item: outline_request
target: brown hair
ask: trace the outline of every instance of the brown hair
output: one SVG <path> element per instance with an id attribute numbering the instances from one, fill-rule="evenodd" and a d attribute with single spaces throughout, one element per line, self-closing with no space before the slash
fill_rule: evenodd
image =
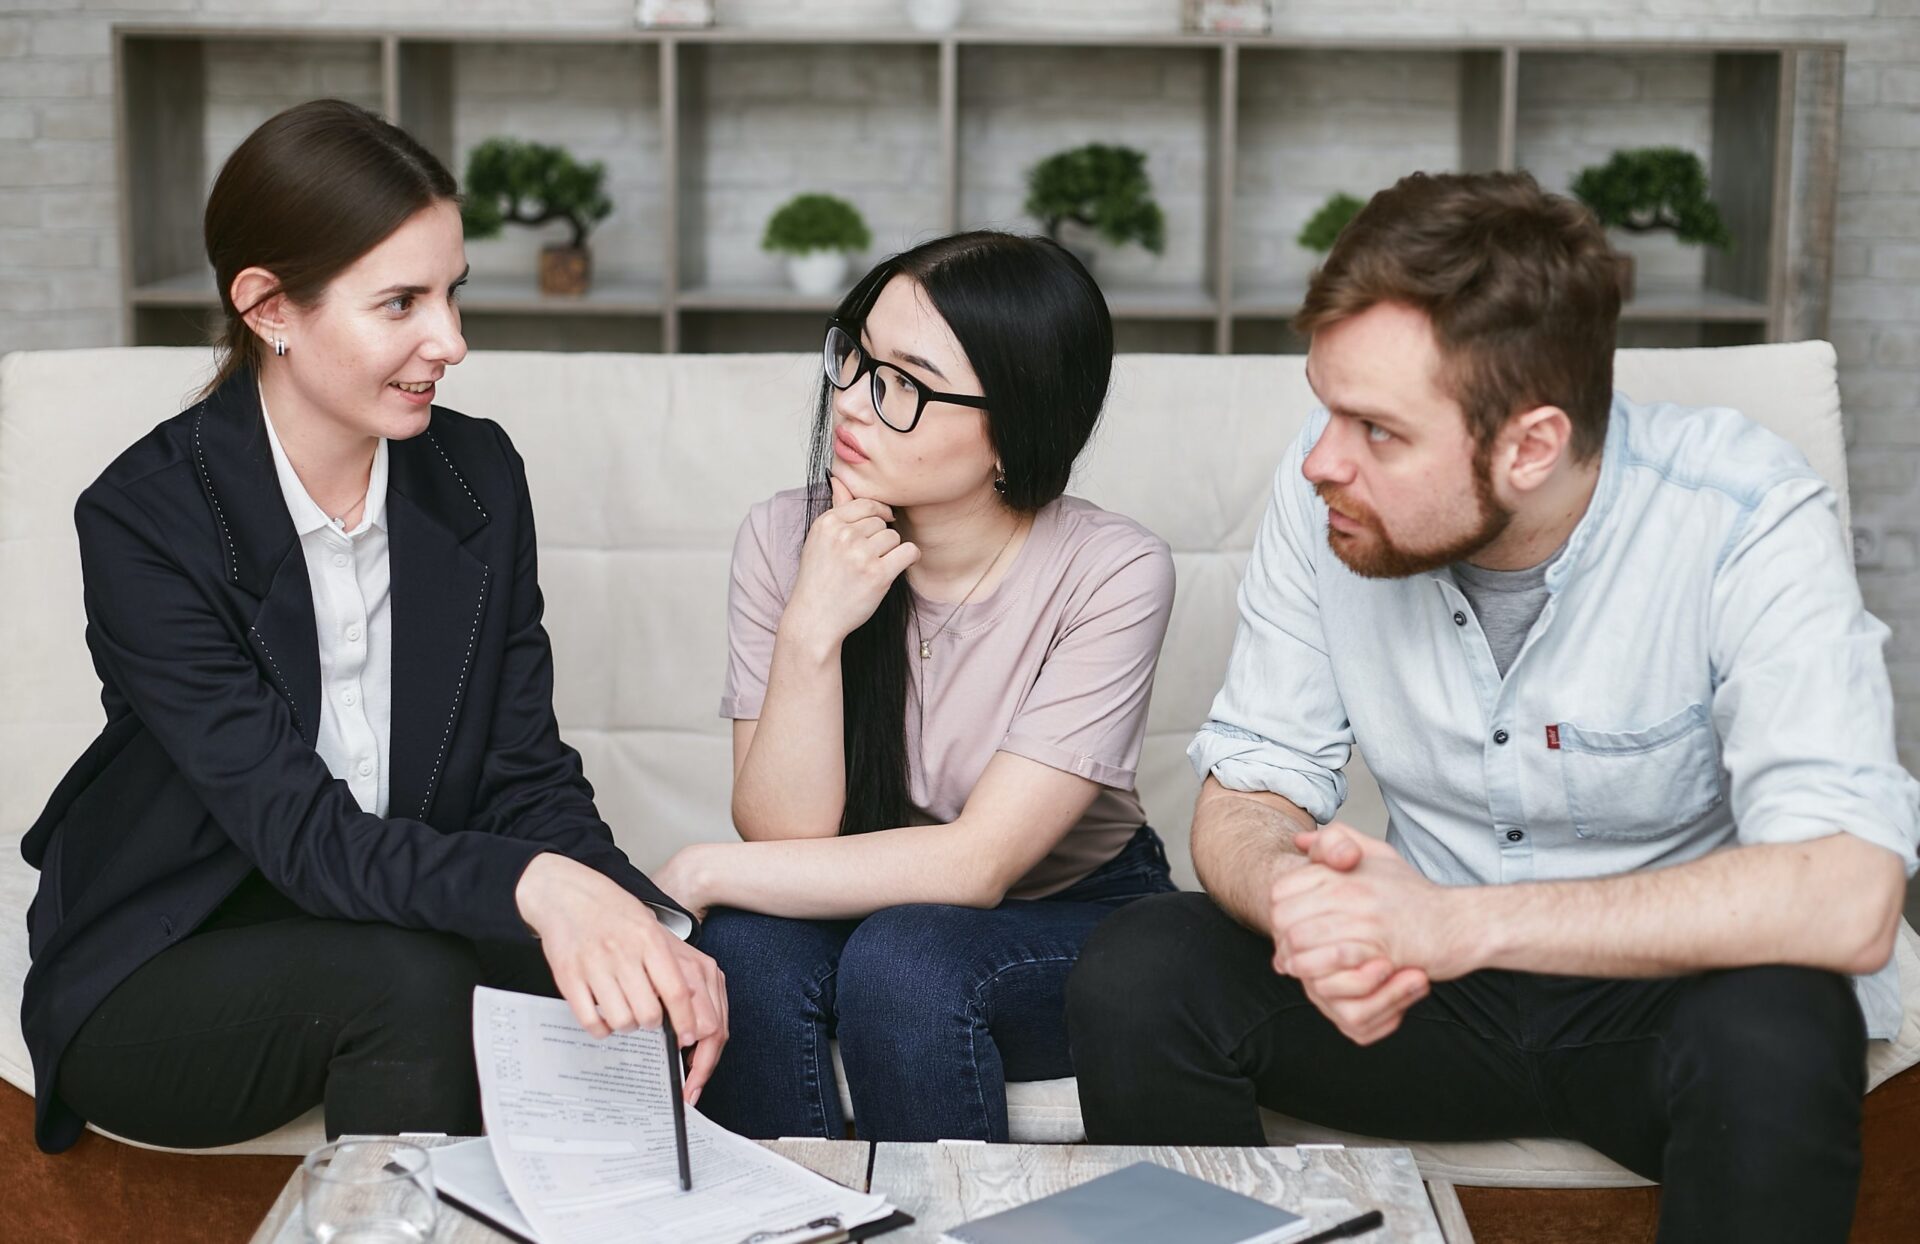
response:
<path id="1" fill-rule="evenodd" d="M 1477 444 L 1488 446 L 1511 415 L 1538 405 L 1558 406 L 1571 418 L 1575 458 L 1587 460 L 1604 445 L 1612 392 L 1612 371 L 1620 298 L 1616 260 L 1598 220 L 1574 200 L 1544 192 L 1529 173 L 1411 174 L 1375 196 L 1341 233 L 1315 276 L 1293 326 L 1305 336 L 1387 301 L 1409 305 L 1428 315 L 1445 362 L 1441 382 L 1461 405 Z"/>
<path id="2" fill-rule="evenodd" d="M 202 395 L 213 392 L 241 369 L 257 369 L 267 348 L 242 318 L 252 307 L 236 308 L 231 295 L 232 282 L 241 270 L 258 265 L 272 273 L 277 284 L 260 302 L 281 293 L 300 306 L 315 306 L 332 280 L 424 208 L 443 200 L 458 201 L 458 185 L 442 163 L 406 132 L 361 107 L 336 99 L 323 99 L 287 108 L 255 129 L 226 160 L 209 197 L 204 220 L 205 248 L 214 268 L 223 312 L 218 373 Z"/>

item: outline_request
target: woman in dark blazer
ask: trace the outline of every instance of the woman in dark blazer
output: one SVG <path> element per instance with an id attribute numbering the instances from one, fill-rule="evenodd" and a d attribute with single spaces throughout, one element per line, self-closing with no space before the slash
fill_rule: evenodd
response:
<path id="1" fill-rule="evenodd" d="M 193 1147 L 244 1141 L 324 1102 L 328 1132 L 480 1131 L 470 1029 L 470 991 L 479 982 L 564 996 L 593 1033 L 671 1021 L 693 1051 L 687 1094 L 696 1098 L 725 1039 L 725 987 L 711 960 L 681 940 L 692 921 L 619 850 L 554 719 L 531 508 L 522 462 L 498 426 L 432 405 L 433 382 L 464 355 L 455 293 L 466 271 L 455 185 L 443 166 L 402 132 L 353 105 L 321 100 L 266 122 L 229 159 L 208 203 L 207 240 L 228 320 L 222 373 L 201 400 L 130 447 L 82 495 L 76 510 L 91 648 L 108 721 L 22 842 L 42 878 L 32 909 L 23 1025 L 36 1070 L 38 1142 L 52 1152 L 73 1144 L 86 1120 L 141 1142 Z"/>

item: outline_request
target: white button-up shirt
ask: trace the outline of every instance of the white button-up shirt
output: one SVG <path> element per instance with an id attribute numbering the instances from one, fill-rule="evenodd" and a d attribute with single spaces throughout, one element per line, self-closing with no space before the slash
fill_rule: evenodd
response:
<path id="1" fill-rule="evenodd" d="M 276 433 L 262 393 L 261 403 L 278 480 L 305 558 L 313 599 L 321 680 L 321 711 L 316 748 L 332 776 L 346 782 L 361 810 L 384 818 L 388 814 L 390 773 L 392 623 L 388 534 L 385 523 L 389 443 L 380 438 L 375 451 L 361 520 L 350 532 L 334 521 L 311 498 L 291 464 Z"/>
<path id="2" fill-rule="evenodd" d="M 1889 630 L 1862 607 L 1833 493 L 1792 445 L 1731 410 L 1642 405 L 1616 395 L 1594 498 L 1545 580 L 1550 598 L 1503 678 L 1470 603 L 1446 568 L 1398 580 L 1370 580 L 1351 573 L 1327 545 L 1328 512 L 1301 471 L 1329 416 L 1317 411 L 1283 462 L 1239 594 L 1240 621 L 1224 686 L 1188 753 L 1196 769 L 1232 789 L 1277 792 L 1325 824 L 1347 797 L 1341 770 L 1358 744 L 1389 808 L 1389 842 L 1429 878 L 1448 885 L 1591 878 L 1681 863 L 1731 845 L 1804 841 L 1844 830 L 1893 851 L 1913 876 L 1920 833 L 1920 786 L 1901 767 L 1894 748 L 1892 696 L 1882 649 Z M 1870 1036 L 1891 1037 L 1902 1021 L 1894 963 L 1856 982 Z"/>

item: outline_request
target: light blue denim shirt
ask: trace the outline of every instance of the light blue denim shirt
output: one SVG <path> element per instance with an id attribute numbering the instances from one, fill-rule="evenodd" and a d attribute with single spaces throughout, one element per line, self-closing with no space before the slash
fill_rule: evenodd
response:
<path id="1" fill-rule="evenodd" d="M 1681 863 L 1728 845 L 1804 841 L 1844 830 L 1895 852 L 1912 876 L 1920 834 L 1920 788 L 1895 757 L 1891 692 L 1882 650 L 1888 629 L 1863 609 L 1832 491 L 1791 444 L 1731 410 L 1636 404 L 1616 394 L 1593 501 L 1546 577 L 1550 599 L 1503 680 L 1470 605 L 1446 568 L 1396 581 L 1352 574 L 1327 546 L 1327 510 L 1301 471 L 1329 416 L 1318 410 L 1283 461 L 1238 595 L 1240 621 L 1225 682 L 1188 754 L 1196 769 L 1232 789 L 1274 791 L 1325 824 L 1347 797 L 1343 768 L 1357 743 L 1381 787 L 1389 813 L 1389 842 L 1433 881 L 1460 885 L 1589 878 Z M 1870 1035 L 1892 1036 L 1901 1020 L 1894 963 L 1856 983 Z"/>

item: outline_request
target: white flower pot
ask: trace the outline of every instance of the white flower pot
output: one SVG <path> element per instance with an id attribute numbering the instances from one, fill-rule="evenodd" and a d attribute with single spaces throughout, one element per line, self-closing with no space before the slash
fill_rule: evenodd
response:
<path id="1" fill-rule="evenodd" d="M 836 295 L 844 292 L 849 258 L 845 252 L 829 250 L 816 250 L 788 257 L 786 261 L 787 273 L 792 284 L 802 294 L 817 297 Z"/>
<path id="2" fill-rule="evenodd" d="M 906 0 L 905 9 L 909 23 L 918 30 L 925 32 L 943 32 L 955 28 L 964 10 L 964 0 Z"/>

